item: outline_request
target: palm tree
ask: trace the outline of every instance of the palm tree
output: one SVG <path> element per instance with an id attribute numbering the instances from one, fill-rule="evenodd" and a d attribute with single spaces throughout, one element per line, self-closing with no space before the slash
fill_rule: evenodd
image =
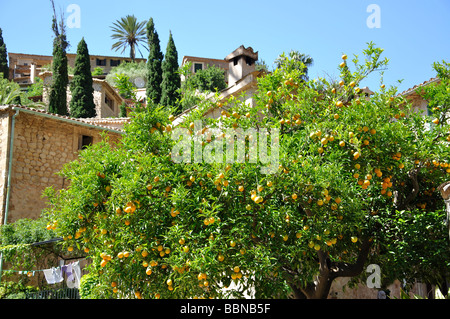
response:
<path id="1" fill-rule="evenodd" d="M 145 28 L 147 21 L 137 22 L 135 15 L 127 15 L 126 17 L 116 21 L 111 28 L 114 33 L 110 36 L 114 39 L 119 40 L 113 44 L 111 48 L 117 50 L 122 49 L 122 53 L 130 46 L 130 57 L 134 63 L 137 48 L 140 53 L 143 58 L 143 56 L 138 46 L 142 41 L 142 46 L 148 50 L 145 44 L 147 40 L 146 37 L 146 30 Z"/>
<path id="2" fill-rule="evenodd" d="M 306 81 L 308 80 L 308 68 L 313 65 L 313 58 L 306 54 L 301 53 L 298 51 L 291 50 L 288 56 L 283 53 L 276 59 L 274 63 L 277 68 L 286 68 L 302 70 L 303 74 L 302 78 Z"/>

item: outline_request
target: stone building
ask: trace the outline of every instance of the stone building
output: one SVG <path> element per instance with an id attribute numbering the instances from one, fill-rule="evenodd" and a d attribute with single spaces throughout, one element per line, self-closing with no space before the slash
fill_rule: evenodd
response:
<path id="1" fill-rule="evenodd" d="M 244 78 L 248 74 L 255 71 L 255 63 L 258 59 L 258 52 L 254 52 L 252 47 L 248 47 L 246 48 L 242 45 L 223 59 L 206 58 L 202 57 L 184 56 L 182 60 L 182 65 L 189 63 L 191 63 L 191 73 L 194 74 L 198 71 L 206 69 L 211 66 L 214 66 L 224 70 L 225 81 L 228 87 L 232 86 L 238 81 Z"/>
<path id="2" fill-rule="evenodd" d="M 225 59 L 229 64 L 228 70 L 228 86 L 233 85 L 244 78 L 249 74 L 255 71 L 255 63 L 258 59 L 258 52 L 254 52 L 251 47 L 245 48 L 242 44 L 241 46 L 228 55 Z"/>
<path id="3" fill-rule="evenodd" d="M 232 96 L 242 99 L 247 104 L 252 106 L 254 102 L 253 97 L 257 88 L 257 78 L 265 74 L 265 71 L 257 71 L 255 63 L 258 59 L 258 52 L 255 53 L 251 47 L 246 48 L 242 45 L 228 55 L 225 59 L 221 60 L 201 58 L 191 57 L 187 57 L 183 58 L 183 63 L 191 62 L 196 63 L 201 63 L 198 61 L 204 61 L 203 67 L 207 67 L 213 61 L 215 66 L 220 67 L 226 71 L 227 87 L 219 92 L 219 101 L 225 101 Z M 222 109 L 217 108 L 211 108 L 202 115 L 206 118 L 220 118 Z M 195 106 L 178 115 L 173 124 L 178 126 L 190 112 L 198 108 Z M 206 97 L 211 98 L 215 96 L 215 92 Z M 225 105 L 223 109 L 228 109 Z"/>
<path id="4" fill-rule="evenodd" d="M 226 83 L 228 83 L 228 69 L 229 63 L 223 59 L 206 58 L 202 57 L 188 56 L 184 56 L 182 60 L 182 65 L 184 65 L 188 63 L 191 63 L 191 67 L 190 71 L 193 75 L 194 74 L 200 70 L 204 70 L 210 66 L 214 66 L 224 70 L 225 80 Z M 183 76 L 181 80 L 184 80 Z"/>
<path id="5" fill-rule="evenodd" d="M 416 112 L 420 112 L 425 116 L 430 115 L 430 111 L 428 108 L 428 102 L 421 97 L 417 92 L 418 90 L 420 93 L 420 88 L 424 88 L 423 87 L 434 83 L 438 84 L 441 80 L 438 78 L 432 78 L 412 87 L 400 93 L 399 95 L 402 96 L 410 102 L 412 103 L 413 110 Z"/>
<path id="6" fill-rule="evenodd" d="M 22 85 L 28 85 L 34 83 L 34 79 L 38 76 L 40 69 L 51 64 L 53 60 L 53 56 L 17 53 L 8 53 L 9 58 L 10 78 L 13 81 Z M 126 62 L 131 62 L 130 58 L 112 56 L 90 55 L 91 73 L 97 67 L 102 67 L 104 75 L 108 74 L 112 68 Z M 68 66 L 74 68 L 76 55 L 77 54 L 69 53 L 67 54 Z M 136 62 L 146 61 L 146 59 L 135 58 Z"/>
<path id="7" fill-rule="evenodd" d="M 67 186 L 67 181 L 55 174 L 61 170 L 64 164 L 76 159 L 80 150 L 86 145 L 97 143 L 101 140 L 100 132 L 107 132 L 112 143 L 118 142 L 123 132 L 118 126 L 108 126 L 107 121 L 80 119 L 76 119 L 20 106 L 0 106 L 0 225 L 6 221 L 10 223 L 23 218 L 38 218 L 45 205 L 45 200 L 41 198 L 43 190 L 47 187 L 52 186 L 57 190 Z"/>
<path id="8" fill-rule="evenodd" d="M 110 86 L 106 80 L 93 77 L 94 98 L 94 102 L 96 106 L 96 118 L 102 118 L 115 117 L 119 116 L 120 112 L 120 106 L 123 101 L 122 97 L 118 93 L 115 89 Z M 46 71 L 39 74 L 39 77 L 42 78 L 44 84 L 43 95 L 43 101 L 47 106 L 49 102 L 50 90 L 50 86 L 52 82 L 52 72 Z M 67 90 L 67 105 L 68 109 L 71 100 L 71 96 L 70 83 Z M 73 77 L 70 74 L 69 79 L 69 84 Z"/>

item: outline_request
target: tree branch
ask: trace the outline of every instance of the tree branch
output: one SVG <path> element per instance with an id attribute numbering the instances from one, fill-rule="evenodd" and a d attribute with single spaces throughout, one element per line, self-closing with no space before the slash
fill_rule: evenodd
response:
<path id="1" fill-rule="evenodd" d="M 410 179 L 412 183 L 413 187 L 411 191 L 404 201 L 403 199 L 400 203 L 396 205 L 398 210 L 402 210 L 406 208 L 417 196 L 419 192 L 418 174 L 420 170 L 420 168 L 416 168 L 410 171 L 409 170 L 408 176 Z"/>
<path id="2" fill-rule="evenodd" d="M 338 277 L 353 277 L 359 275 L 362 271 L 370 250 L 373 241 L 368 238 L 364 238 L 361 247 L 357 260 L 354 264 L 343 263 L 341 262 L 337 263 L 333 263 L 331 267 L 332 269 L 330 276 L 331 280 L 332 280 Z"/>

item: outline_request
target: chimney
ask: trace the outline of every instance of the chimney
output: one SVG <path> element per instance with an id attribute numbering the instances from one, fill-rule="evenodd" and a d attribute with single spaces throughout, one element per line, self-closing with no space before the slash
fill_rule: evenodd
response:
<path id="1" fill-rule="evenodd" d="M 33 85 L 35 83 L 36 71 L 36 64 L 34 63 L 32 63 L 30 67 L 30 80 Z"/>
<path id="2" fill-rule="evenodd" d="M 251 47 L 245 48 L 242 44 L 241 46 L 228 55 L 225 59 L 229 64 L 228 77 L 228 84 L 229 86 L 233 85 L 240 80 L 255 70 L 255 63 L 258 59 L 258 52 L 255 53 Z"/>

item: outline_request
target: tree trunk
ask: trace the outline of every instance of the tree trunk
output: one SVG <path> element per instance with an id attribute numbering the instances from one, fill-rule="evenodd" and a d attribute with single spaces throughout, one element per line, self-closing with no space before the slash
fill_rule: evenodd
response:
<path id="1" fill-rule="evenodd" d="M 292 283 L 290 286 L 292 290 L 294 295 L 294 299 L 307 299 L 307 296 L 299 289 L 294 285 Z"/>
<path id="2" fill-rule="evenodd" d="M 434 296 L 434 291 L 433 286 L 429 283 L 426 284 L 427 294 L 427 298 L 430 299 L 435 299 Z"/>
<path id="3" fill-rule="evenodd" d="M 339 277 L 353 277 L 358 275 L 362 272 L 369 253 L 372 242 L 370 238 L 365 238 L 362 243 L 358 257 L 355 263 L 351 264 L 340 262 L 338 263 L 330 261 L 327 253 L 320 250 L 318 251 L 319 263 L 319 274 L 315 282 L 308 284 L 306 288 L 299 289 L 294 285 L 290 285 L 294 292 L 294 297 L 297 299 L 302 299 L 306 297 L 308 299 L 327 299 L 333 280 Z"/>

